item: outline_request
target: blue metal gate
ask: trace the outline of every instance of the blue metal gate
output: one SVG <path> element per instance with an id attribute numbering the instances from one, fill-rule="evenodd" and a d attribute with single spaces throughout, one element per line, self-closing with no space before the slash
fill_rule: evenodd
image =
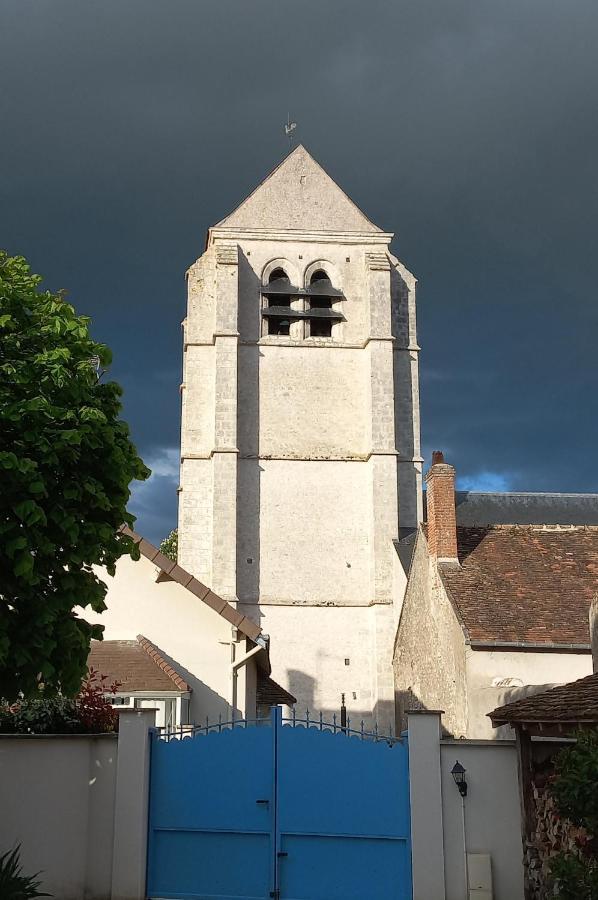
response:
<path id="1" fill-rule="evenodd" d="M 408 760 L 406 742 L 317 721 L 282 720 L 277 708 L 269 720 L 200 727 L 183 737 L 155 732 L 152 739 L 148 865 L 148 897 L 169 900 L 268 900 L 411 900 L 411 877 Z"/>

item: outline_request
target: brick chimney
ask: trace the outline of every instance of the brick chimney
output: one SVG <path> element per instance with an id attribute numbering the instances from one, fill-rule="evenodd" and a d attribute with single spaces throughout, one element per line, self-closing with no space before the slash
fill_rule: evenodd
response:
<path id="1" fill-rule="evenodd" d="M 427 526 L 428 544 L 431 555 L 439 561 L 458 563 L 455 499 L 455 471 L 454 467 L 445 463 L 443 453 L 439 451 L 434 451 L 432 457 L 432 464 L 426 475 L 427 497 Z"/>

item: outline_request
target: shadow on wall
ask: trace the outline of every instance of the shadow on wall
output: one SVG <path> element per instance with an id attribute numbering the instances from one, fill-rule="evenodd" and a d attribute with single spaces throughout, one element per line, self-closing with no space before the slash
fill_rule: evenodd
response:
<path id="1" fill-rule="evenodd" d="M 189 721 L 181 724 L 204 724 L 207 716 L 210 721 L 217 721 L 219 716 L 226 722 L 231 716 L 231 706 L 229 702 L 169 655 L 163 649 L 153 642 L 162 658 L 186 681 L 192 691 L 189 704 Z M 240 717 L 240 711 L 236 710 L 235 717 Z"/>
<path id="2" fill-rule="evenodd" d="M 257 604 L 260 596 L 260 518 L 261 491 L 260 484 L 262 470 L 259 463 L 260 389 L 260 351 L 259 342 L 261 326 L 260 282 L 244 254 L 239 249 L 239 296 L 244 299 L 238 310 L 238 328 L 240 336 L 238 351 L 238 384 L 237 388 L 238 420 L 237 512 L 236 531 L 237 582 L 236 587 L 239 602 Z M 262 624 L 258 606 L 250 614 L 257 623 Z"/>
<path id="3" fill-rule="evenodd" d="M 396 727 L 397 733 L 401 733 L 407 730 L 407 714 L 410 712 L 423 710 L 432 711 L 432 708 L 427 705 L 421 699 L 410 687 L 406 690 L 402 691 L 395 691 L 395 711 Z M 441 734 L 442 738 L 453 738 L 457 739 L 462 738 L 462 735 L 456 735 L 444 726 L 444 717 L 441 720 Z M 443 710 L 433 709 L 434 712 L 446 712 Z"/>
<path id="4" fill-rule="evenodd" d="M 308 711 L 310 719 L 317 725 L 321 714 L 324 723 L 334 724 L 334 715 L 338 726 L 341 722 L 342 692 L 338 692 L 338 706 L 316 706 L 315 694 L 316 680 L 304 672 L 294 669 L 287 669 L 288 689 L 293 695 L 301 697 L 301 704 L 296 704 L 295 709 L 296 720 L 304 720 Z M 347 719 L 350 728 L 359 731 L 363 722 L 365 732 L 373 731 L 377 725 L 380 734 L 396 734 L 394 714 L 394 705 L 390 702 L 378 704 L 373 713 L 370 709 L 364 709 L 354 704 L 350 692 L 346 692 L 345 697 Z M 289 708 L 285 708 L 284 717 L 292 716 L 292 712 Z"/>
<path id="5" fill-rule="evenodd" d="M 405 536 L 417 528 L 418 524 L 417 498 L 420 487 L 421 474 L 417 464 L 412 461 L 414 456 L 419 456 L 419 449 L 415 441 L 415 429 L 419 429 L 419 422 L 414 423 L 414 416 L 420 415 L 414 404 L 414 392 L 419 389 L 415 381 L 417 368 L 412 365 L 412 352 L 408 350 L 411 341 L 410 328 L 409 288 L 395 267 L 391 264 L 392 334 L 395 340 L 393 359 L 395 394 L 395 445 L 398 452 L 397 477 L 399 520 L 399 537 Z"/>

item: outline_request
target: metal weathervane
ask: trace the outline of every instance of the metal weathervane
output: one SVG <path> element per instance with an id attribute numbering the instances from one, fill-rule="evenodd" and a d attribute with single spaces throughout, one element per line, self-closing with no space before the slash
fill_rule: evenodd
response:
<path id="1" fill-rule="evenodd" d="M 287 122 L 284 127 L 285 133 L 289 140 L 289 149 L 293 148 L 292 147 L 294 132 L 297 127 L 297 123 L 290 120 L 290 113 L 288 113 Z"/>

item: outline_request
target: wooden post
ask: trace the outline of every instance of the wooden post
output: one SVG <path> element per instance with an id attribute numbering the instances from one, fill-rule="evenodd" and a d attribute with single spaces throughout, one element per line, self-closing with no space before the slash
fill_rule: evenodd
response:
<path id="1" fill-rule="evenodd" d="M 534 824 L 531 737 L 521 726 L 514 725 L 518 760 L 518 774 L 521 814 L 522 847 L 523 851 L 524 873 L 524 892 L 525 900 L 529 900 L 530 894 L 528 871 L 529 865 L 528 844 Z"/>

